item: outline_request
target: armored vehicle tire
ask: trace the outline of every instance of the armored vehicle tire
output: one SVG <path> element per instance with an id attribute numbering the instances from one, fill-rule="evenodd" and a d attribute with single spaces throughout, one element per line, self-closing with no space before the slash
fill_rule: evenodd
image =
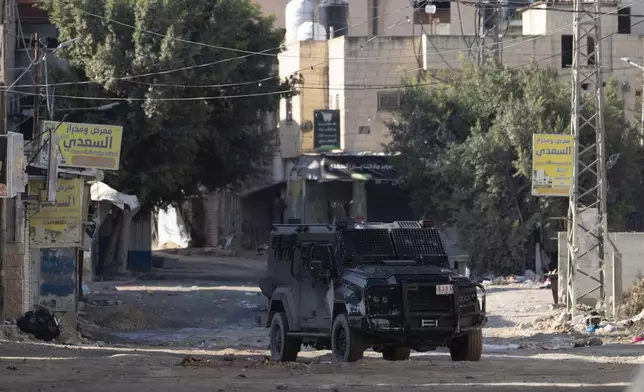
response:
<path id="1" fill-rule="evenodd" d="M 390 361 L 401 361 L 409 359 L 411 351 L 410 347 L 397 346 L 392 347 L 384 347 L 382 353 L 384 359 Z"/>
<path id="2" fill-rule="evenodd" d="M 292 362 L 296 360 L 301 347 L 301 339 L 291 338 L 287 336 L 289 330 L 288 323 L 285 313 L 281 312 L 274 314 L 271 321 L 270 334 L 270 344 L 271 358 L 277 362 Z"/>
<path id="3" fill-rule="evenodd" d="M 364 350 L 364 342 L 362 337 L 357 331 L 350 329 L 346 314 L 339 314 L 334 320 L 332 328 L 332 351 L 334 356 L 338 361 L 347 362 L 354 362 L 363 358 Z"/>
<path id="4" fill-rule="evenodd" d="M 449 345 L 450 354 L 453 361 L 478 361 L 481 359 L 483 350 L 483 340 L 481 328 L 476 330 L 470 331 L 466 334 L 455 339 Z"/>

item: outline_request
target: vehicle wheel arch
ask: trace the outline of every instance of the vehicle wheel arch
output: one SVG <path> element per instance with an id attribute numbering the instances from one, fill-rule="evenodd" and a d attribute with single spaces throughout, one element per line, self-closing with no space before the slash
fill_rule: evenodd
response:
<path id="1" fill-rule="evenodd" d="M 267 322 L 269 323 L 275 313 L 279 312 L 283 312 L 286 316 L 291 331 L 300 331 L 300 326 L 297 312 L 291 291 L 288 289 L 283 289 L 279 288 L 275 290 L 270 301 Z"/>

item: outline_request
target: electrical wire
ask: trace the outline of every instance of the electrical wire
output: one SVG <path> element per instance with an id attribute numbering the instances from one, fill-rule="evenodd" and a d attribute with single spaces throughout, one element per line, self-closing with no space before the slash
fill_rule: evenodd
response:
<path id="1" fill-rule="evenodd" d="M 101 19 L 107 22 L 116 24 L 156 36 L 172 40 L 183 43 L 212 48 L 221 50 L 247 54 L 244 56 L 240 56 L 228 59 L 225 61 L 231 61 L 256 55 L 276 57 L 280 54 L 277 53 L 266 53 L 274 50 L 278 51 L 282 49 L 284 45 L 278 47 L 272 48 L 257 52 L 244 50 L 236 48 L 219 45 L 214 45 L 178 38 L 168 36 L 168 35 L 148 30 L 95 14 L 75 7 L 76 10 L 87 15 Z M 336 30 L 335 33 L 365 24 L 386 16 L 394 14 L 406 9 L 413 8 L 413 5 L 409 6 L 401 7 L 392 11 L 365 21 L 355 25 L 342 28 Z M 300 43 L 298 41 L 284 46 L 286 47 Z M 295 58 L 296 56 L 291 56 Z"/>
<path id="2" fill-rule="evenodd" d="M 452 65 L 448 63 L 444 57 L 434 43 L 430 35 L 426 33 L 424 26 L 424 24 L 422 18 L 418 18 L 420 19 L 420 25 L 422 34 L 423 33 L 427 40 L 432 46 L 438 55 L 441 59 L 449 68 L 454 69 Z M 412 5 L 413 7 L 413 0 L 409 0 L 411 6 Z M 420 58 L 419 60 L 419 65 L 423 65 L 421 64 L 420 63 Z M 415 25 L 414 23 L 414 27 L 415 29 Z M 415 38 L 415 34 L 413 34 L 414 36 Z"/>
<path id="3" fill-rule="evenodd" d="M 107 80 L 116 80 L 127 81 L 135 78 L 162 75 L 193 69 L 208 67 L 231 61 L 252 57 L 255 54 L 246 54 L 248 55 L 234 57 L 196 65 L 177 68 L 168 70 L 120 77 L 112 77 Z M 337 32 L 354 28 L 386 16 L 395 14 L 411 7 L 405 6 L 392 11 L 354 25 L 346 26 L 335 31 Z M 48 86 L 74 85 L 85 84 L 100 84 L 100 82 L 92 81 L 81 81 L 77 82 L 67 82 L 52 84 Z M 261 52 L 253 52 L 256 53 L 260 53 L 275 50 L 280 50 L 286 47 L 298 44 L 300 42 L 294 42 L 289 44 L 267 49 Z M 275 79 L 279 77 L 270 77 L 249 82 L 246 84 L 253 84 Z M 233 85 L 241 85 L 238 83 L 235 84 L 221 85 L 221 87 L 229 87 Z M 326 57 L 324 61 L 333 60 L 333 58 L 328 59 Z M 297 56 L 289 56 L 293 58 Z M 41 85 L 41 87 L 45 87 L 45 85 Z M 16 86 L 20 88 L 24 86 Z"/>
<path id="4" fill-rule="evenodd" d="M 282 90 L 282 91 L 248 94 L 216 96 L 192 97 L 168 98 L 152 98 L 148 99 L 142 98 L 111 98 L 91 97 L 56 95 L 56 97 L 81 100 L 125 101 L 141 101 L 145 100 L 152 101 L 185 101 L 229 99 L 236 98 L 242 98 L 273 95 L 278 95 L 297 92 L 299 90 Z M 406 84 L 398 84 L 396 85 L 365 86 L 353 88 L 345 88 L 341 90 L 352 90 L 359 91 L 376 90 L 399 89 Z M 527 65 L 534 64 L 534 60 L 525 63 L 509 67 L 509 69 L 516 69 Z M 561 55 L 563 52 L 558 53 L 540 58 L 537 61 L 547 60 Z M 317 90 L 326 90 L 331 88 L 322 86 L 323 87 L 301 87 L 302 89 Z M 603 40 L 619 33 L 619 30 L 604 36 L 599 40 Z M 430 86 L 432 83 L 419 83 L 414 86 Z M 632 24 L 629 28 L 644 23 L 644 20 Z M 30 95 L 35 95 L 34 93 L 20 92 L 16 92 L 17 94 Z M 630 69 L 630 67 L 626 67 L 623 69 Z M 586 47 L 586 44 L 579 47 Z M 334 88 L 332 90 L 339 90 Z"/>
<path id="5" fill-rule="evenodd" d="M 212 65 L 213 63 L 207 63 L 198 65 L 185 67 L 172 70 L 156 72 L 117 78 L 110 78 L 110 80 L 116 80 L 131 81 L 130 78 L 159 75 L 182 70 L 190 69 Z M 536 36 L 531 36 L 530 38 L 520 37 L 503 41 L 506 42 L 515 42 L 515 44 L 508 45 L 508 47 L 538 39 L 547 36 L 555 34 L 557 32 L 567 29 L 571 25 L 567 25 L 549 31 L 542 35 Z M 251 81 L 231 83 L 215 85 L 209 85 L 209 88 L 222 87 L 232 87 L 263 83 L 270 80 L 279 79 L 280 75 L 276 75 Z M 85 84 L 100 84 L 95 81 L 79 81 L 75 82 L 64 82 L 49 84 L 49 86 L 80 85 Z M 294 71 L 289 75 L 293 76 L 305 71 L 327 63 L 336 58 L 330 58 L 329 60 L 325 60 L 313 65 Z M 337 59 L 351 60 L 352 59 L 360 60 L 389 59 L 389 56 L 379 56 L 375 57 L 346 57 Z M 364 49 L 364 45 L 384 35 L 383 34 L 369 38 L 366 42 L 348 51 L 347 54 L 359 49 Z M 452 49 L 443 51 L 442 54 L 455 53 L 463 52 L 463 49 Z M 19 85 L 15 87 L 35 87 L 35 85 Z M 151 86 L 156 86 L 156 83 L 139 82 Z M 391 28 L 407 18 L 403 18 L 388 28 Z M 487 47 L 494 44 L 484 44 L 475 48 Z M 400 58 L 416 57 L 416 55 L 400 56 Z M 38 85 L 43 88 L 46 85 Z M 436 54 L 426 54 L 429 56 Z"/>
<path id="6" fill-rule="evenodd" d="M 296 90 L 284 90 L 282 91 L 267 93 L 244 94 L 207 97 L 200 97 L 168 98 L 160 98 L 156 100 L 179 100 L 179 101 L 194 100 L 224 99 L 229 98 L 239 98 L 266 95 L 269 94 L 281 94 L 293 92 Z M 88 97 L 82 97 L 62 95 L 58 95 L 55 97 L 74 99 L 81 99 L 86 98 L 92 100 L 109 100 L 126 101 L 141 100 L 155 100 L 154 98 L 110 98 Z M 505 48 L 533 40 L 544 38 L 542 37 L 550 35 L 569 27 L 571 25 L 567 25 L 550 31 L 543 35 L 532 37 L 528 39 L 519 38 L 507 41 L 520 41 L 513 45 L 509 45 Z M 260 83 L 267 80 L 275 79 L 276 76 L 249 82 L 234 83 L 223 85 L 210 85 L 207 87 L 232 87 L 246 85 L 256 83 Z M 618 11 L 622 8 L 616 10 L 604 13 L 599 16 L 606 16 Z M 560 53 L 541 59 L 542 60 L 554 57 L 559 55 Z M 461 52 L 462 49 L 448 51 L 451 52 Z M 303 69 L 315 68 L 318 64 Z M 71 84 L 78 84 L 81 82 L 68 82 Z M 357 47 L 347 52 L 356 51 Z M 644 1 L 644 0 L 639 0 L 632 4 Z M 31 85 L 23 85 L 19 87 L 27 87 Z M 374 37 L 367 41 L 373 41 Z M 364 44 L 359 47 L 365 48 Z M 640 23 L 638 22 L 630 27 Z M 179 85 L 178 87 L 187 87 Z M 52 84 L 51 86 L 60 84 Z M 153 86 L 156 84 L 149 84 Z"/>

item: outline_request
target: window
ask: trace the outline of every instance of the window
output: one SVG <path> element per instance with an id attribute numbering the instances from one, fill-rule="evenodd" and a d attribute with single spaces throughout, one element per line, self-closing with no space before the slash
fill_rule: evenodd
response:
<path id="1" fill-rule="evenodd" d="M 368 13 L 368 15 L 371 15 L 371 35 L 375 36 L 379 34 L 379 24 L 380 20 L 379 9 L 379 0 L 371 0 L 370 4 L 370 8 L 371 8 Z"/>
<path id="2" fill-rule="evenodd" d="M 378 93 L 378 111 L 392 111 L 397 110 L 400 106 L 400 95 L 398 91 L 382 91 Z"/>
<path id="3" fill-rule="evenodd" d="M 631 11 L 630 7 L 619 8 L 617 13 L 618 15 L 618 34 L 631 34 Z"/>
<path id="4" fill-rule="evenodd" d="M 571 67 L 573 62 L 573 35 L 561 35 L 561 67 L 566 68 Z"/>
<path id="5" fill-rule="evenodd" d="M 596 64 L 595 49 L 595 42 L 593 38 L 591 37 L 587 37 L 587 41 L 586 52 L 588 57 L 587 58 L 587 63 L 588 65 L 592 65 Z"/>
<path id="6" fill-rule="evenodd" d="M 286 111 L 285 120 L 286 124 L 291 124 L 293 121 L 293 111 L 292 98 L 287 98 L 286 101 Z"/>

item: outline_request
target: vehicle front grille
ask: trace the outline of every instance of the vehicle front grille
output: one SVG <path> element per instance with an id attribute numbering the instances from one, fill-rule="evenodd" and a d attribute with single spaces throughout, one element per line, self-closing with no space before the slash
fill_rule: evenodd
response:
<path id="1" fill-rule="evenodd" d="M 475 313 L 477 310 L 478 299 L 477 298 L 477 291 L 475 287 L 471 287 L 465 288 L 461 287 L 459 290 L 459 296 L 458 301 L 460 305 L 460 310 L 461 314 Z"/>
<path id="2" fill-rule="evenodd" d="M 409 313 L 436 312 L 450 312 L 452 308 L 453 295 L 436 295 L 436 286 L 430 285 L 432 286 L 421 286 L 407 291 L 407 305 Z"/>

